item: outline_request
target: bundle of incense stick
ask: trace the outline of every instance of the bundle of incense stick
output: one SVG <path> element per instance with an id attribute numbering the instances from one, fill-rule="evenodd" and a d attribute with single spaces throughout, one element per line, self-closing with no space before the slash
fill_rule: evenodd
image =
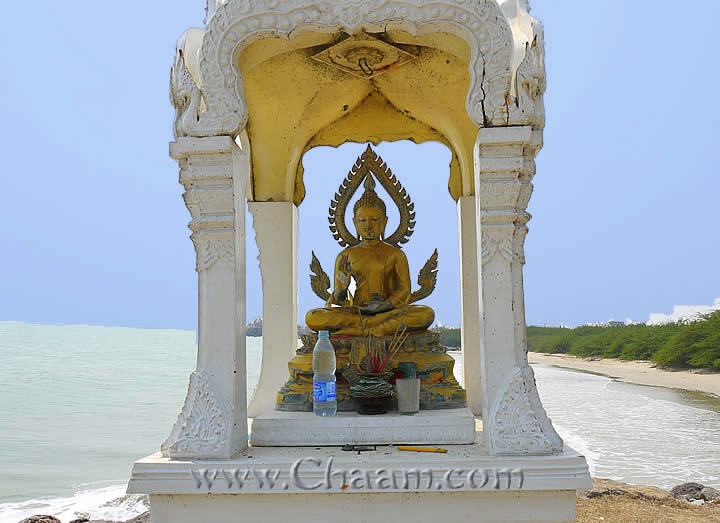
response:
<path id="1" fill-rule="evenodd" d="M 372 374 L 380 374 L 386 371 L 387 367 L 403 345 L 409 335 L 406 332 L 408 326 L 402 325 L 398 325 L 388 348 L 385 350 L 378 344 L 374 344 L 372 334 L 368 338 L 367 365 L 368 372 Z M 402 326 L 402 330 L 399 329 Z"/>

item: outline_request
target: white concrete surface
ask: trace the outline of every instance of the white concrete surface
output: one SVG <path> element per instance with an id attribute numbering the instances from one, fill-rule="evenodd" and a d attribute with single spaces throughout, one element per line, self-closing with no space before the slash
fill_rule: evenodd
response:
<path id="1" fill-rule="evenodd" d="M 568 447 L 561 454 L 542 456 L 492 456 L 484 445 L 478 443 L 470 445 L 444 445 L 446 454 L 406 452 L 395 446 L 378 446 L 377 450 L 365 452 L 347 452 L 338 447 L 251 447 L 229 460 L 171 460 L 158 453 L 137 461 L 133 468 L 127 492 L 171 495 L 188 494 L 197 496 L 234 494 L 247 495 L 259 494 L 275 496 L 284 493 L 306 493 L 311 496 L 325 493 L 338 494 L 362 494 L 372 490 L 378 493 L 457 491 L 466 492 L 504 491 L 520 492 L 591 488 L 591 480 L 585 458 Z M 380 479 L 394 471 L 396 479 L 388 484 Z M 422 481 L 404 482 L 405 471 L 415 481 L 420 470 Z"/>
<path id="2" fill-rule="evenodd" d="M 461 346 L 462 350 L 464 386 L 466 390 L 468 406 L 474 415 L 481 416 L 482 412 L 481 351 L 481 338 L 482 334 L 480 318 L 479 281 L 479 273 L 477 240 L 478 234 L 476 222 L 476 196 L 463 196 L 457 201 L 460 266 L 461 300 Z"/>
<path id="3" fill-rule="evenodd" d="M 476 428 L 475 418 L 468 409 L 447 409 L 449 410 L 421 411 L 414 415 L 403 415 L 396 411 L 389 412 L 385 415 L 370 416 L 349 412 L 338 413 L 334 416 L 322 417 L 306 412 L 283 412 L 275 411 L 261 415 L 252 421 L 251 434 L 251 446 L 315 446 L 357 444 L 470 444 L 475 442 L 476 436 L 475 432 Z"/>
<path id="4" fill-rule="evenodd" d="M 233 496 L 150 495 L 150 504 L 154 523 L 224 523 L 232 521 L 259 521 L 265 523 L 310 522 L 314 523 L 336 521 L 347 523 L 359 523 L 399 521 L 411 521 L 415 523 L 436 523 L 440 521 L 471 521 L 479 523 L 560 522 L 574 521 L 576 516 L 575 490 L 563 491 L 509 492 L 448 492 L 385 494 L 322 494 L 311 496 L 296 494 Z"/>
<path id="5" fill-rule="evenodd" d="M 259 252 L 258 261 L 261 269 L 263 300 L 263 336 L 262 363 L 258 383 L 248 408 L 248 416 L 254 418 L 263 413 L 273 411 L 275 407 L 277 393 L 288 378 L 288 361 L 296 354 L 298 335 L 297 299 L 298 279 L 297 254 L 298 208 L 291 202 L 250 202 L 248 206 L 253 216 L 253 225 Z"/>

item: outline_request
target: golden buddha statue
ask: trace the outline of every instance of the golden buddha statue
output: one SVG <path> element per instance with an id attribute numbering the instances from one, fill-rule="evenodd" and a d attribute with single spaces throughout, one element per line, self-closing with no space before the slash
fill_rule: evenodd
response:
<path id="1" fill-rule="evenodd" d="M 401 326 L 410 331 L 426 330 L 434 320 L 434 311 L 430 307 L 410 304 L 411 286 L 408 259 L 400 248 L 385 241 L 384 234 L 387 222 L 386 205 L 374 190 L 375 186 L 372 174 L 367 173 L 364 182 L 365 192 L 354 206 L 353 220 L 360 242 L 342 251 L 336 258 L 334 275 L 334 289 L 326 303 L 326 307 L 309 311 L 306 317 L 306 325 L 314 331 L 327 330 L 334 334 L 352 336 L 365 336 L 369 334 L 376 336 L 393 335 Z M 354 295 L 350 295 L 349 288 L 352 277 L 356 283 Z"/>
<path id="2" fill-rule="evenodd" d="M 454 360 L 440 343 L 438 333 L 427 330 L 435 319 L 433 308 L 414 304 L 430 295 L 436 286 L 438 255 L 436 250 L 418 274 L 419 289 L 412 293 L 408 260 L 400 245 L 408 242 L 415 224 L 414 205 L 406 191 L 381 158 L 369 147 L 358 159 L 335 195 L 329 210 L 330 231 L 344 249 L 335 259 L 333 290 L 329 290 L 331 281 L 313 252 L 311 267 L 311 288 L 325 303 L 325 307 L 311 310 L 306 314 L 306 324 L 312 331 L 329 330 L 336 354 L 338 369 L 342 369 L 356 350 L 364 350 L 371 335 L 377 343 L 390 344 L 399 332 L 409 333 L 390 365 L 394 373 L 399 363 L 414 363 L 421 382 L 421 409 L 442 409 L 466 406 L 466 395 L 453 375 Z M 278 393 L 276 409 L 286 411 L 312 411 L 312 350 L 318 336 L 314 333 L 302 336 L 302 345 L 288 364 L 290 377 Z M 399 210 L 400 218 L 397 229 L 386 238 L 387 213 L 386 204 L 375 191 L 377 179 Z M 339 411 L 354 410 L 347 379 L 339 370 L 337 394 Z M 345 223 L 345 216 L 353 196 L 361 187 L 365 190 L 353 207 L 353 221 L 358 236 L 350 232 Z M 354 279 L 355 287 L 351 294 L 351 283 Z"/>

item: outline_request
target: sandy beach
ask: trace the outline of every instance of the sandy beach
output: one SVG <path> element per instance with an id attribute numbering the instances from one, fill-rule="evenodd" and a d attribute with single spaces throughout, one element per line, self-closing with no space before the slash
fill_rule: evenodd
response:
<path id="1" fill-rule="evenodd" d="M 706 393 L 720 397 L 720 373 L 700 373 L 688 371 L 671 371 L 655 368 L 652 363 L 644 361 L 623 361 L 615 359 L 583 359 L 568 355 L 547 354 L 530 352 L 528 360 L 532 363 L 537 363 L 601 374 L 618 380 L 637 384 L 681 389 Z"/>

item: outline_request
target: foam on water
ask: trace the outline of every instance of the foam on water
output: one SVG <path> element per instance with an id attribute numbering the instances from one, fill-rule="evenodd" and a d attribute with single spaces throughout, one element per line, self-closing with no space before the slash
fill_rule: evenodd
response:
<path id="1" fill-rule="evenodd" d="M 623 383 L 605 377 L 535 364 L 538 387 L 542 401 L 556 428 L 567 444 L 585 455 L 593 475 L 643 485 L 653 485 L 668 489 L 682 482 L 696 481 L 716 488 L 720 487 L 720 402 L 683 391 Z"/>
<path id="2" fill-rule="evenodd" d="M 542 365 L 533 365 L 541 400 L 556 429 L 566 444 L 586 457 L 592 475 L 642 485 L 652 485 L 668 489 L 682 482 L 695 481 L 720 489 L 720 401 L 705 395 L 678 390 L 622 383 L 603 376 Z M 462 383 L 462 361 L 460 353 L 452 353 L 456 360 L 455 374 Z"/>
<path id="3" fill-rule="evenodd" d="M 38 514 L 52 515 L 63 521 L 69 521 L 76 518 L 85 517 L 95 520 L 102 520 L 123 522 L 142 514 L 149 510 L 146 496 L 125 494 L 126 485 L 114 485 L 94 489 L 80 490 L 72 496 L 66 497 L 43 498 L 14 503 L 0 504 L 0 522 L 15 523 L 25 518 Z"/>

